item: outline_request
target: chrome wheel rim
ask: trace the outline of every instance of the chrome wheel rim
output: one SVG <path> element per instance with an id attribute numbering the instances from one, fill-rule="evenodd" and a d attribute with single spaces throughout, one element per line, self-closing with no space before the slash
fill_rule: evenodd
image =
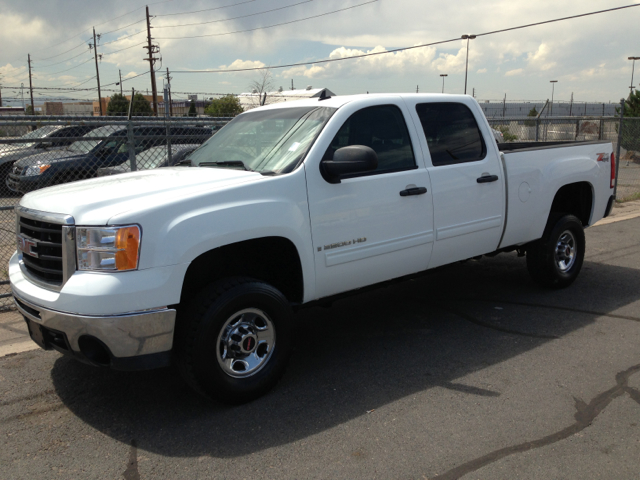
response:
<path id="1" fill-rule="evenodd" d="M 245 378 L 256 374 L 267 364 L 274 350 L 276 338 L 275 328 L 271 320 L 265 312 L 259 309 L 249 308 L 235 313 L 227 319 L 218 336 L 216 344 L 216 353 L 218 364 L 227 375 L 236 378 Z"/>
<path id="2" fill-rule="evenodd" d="M 567 230 L 561 234 L 556 245 L 555 256 L 556 265 L 561 272 L 567 272 L 575 264 L 576 258 L 576 241 L 572 232 Z"/>

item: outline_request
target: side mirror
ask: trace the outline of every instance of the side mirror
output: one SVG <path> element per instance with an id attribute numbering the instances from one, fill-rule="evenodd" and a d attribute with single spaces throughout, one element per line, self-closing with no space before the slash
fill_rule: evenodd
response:
<path id="1" fill-rule="evenodd" d="M 320 164 L 321 173 L 324 179 L 329 183 L 336 184 L 341 182 L 341 177 L 352 174 L 375 170 L 378 165 L 377 153 L 371 148 L 363 145 L 354 145 L 341 148 L 335 151 L 332 160 L 326 159 L 322 160 Z"/>

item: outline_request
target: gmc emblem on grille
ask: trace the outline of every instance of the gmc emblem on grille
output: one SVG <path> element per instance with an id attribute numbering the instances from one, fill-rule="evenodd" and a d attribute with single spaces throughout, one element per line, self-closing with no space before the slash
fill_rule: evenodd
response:
<path id="1" fill-rule="evenodd" d="M 28 255 L 38 258 L 38 252 L 33 250 L 37 248 L 37 244 L 35 241 L 26 238 L 18 234 L 17 239 L 17 246 L 18 250 Z"/>

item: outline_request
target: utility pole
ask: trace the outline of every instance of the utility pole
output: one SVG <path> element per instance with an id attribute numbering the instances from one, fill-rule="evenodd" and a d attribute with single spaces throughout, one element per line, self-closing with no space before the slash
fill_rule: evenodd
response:
<path id="1" fill-rule="evenodd" d="M 123 89 L 122 82 L 121 71 L 119 68 L 119 78 L 120 80 L 119 85 L 120 83 L 121 96 L 123 96 Z"/>
<path id="2" fill-rule="evenodd" d="M 30 91 L 31 103 L 32 111 L 32 115 L 35 115 L 35 110 L 33 96 L 32 78 L 31 67 L 30 54 L 28 54 L 28 59 L 29 77 Z"/>
<path id="3" fill-rule="evenodd" d="M 2 85 L 0 82 L 0 107 L 2 107 L 2 98 L 1 93 Z M 0 81 L 1 83 L 1 78 Z"/>
<path id="4" fill-rule="evenodd" d="M 167 70 L 167 79 L 169 98 L 169 112 L 170 116 L 173 116 L 172 100 L 171 95 L 171 86 L 170 82 L 172 78 L 170 75 L 168 67 L 167 66 L 166 72 Z"/>
<path id="5" fill-rule="evenodd" d="M 151 84 L 152 88 L 153 102 L 153 106 L 154 116 L 158 116 L 157 92 L 154 65 L 157 59 L 152 55 L 159 52 L 159 45 L 152 45 L 151 29 L 150 20 L 149 9 L 146 5 L 146 13 L 147 29 L 148 37 L 147 35 L 148 45 L 142 48 L 148 49 L 148 58 L 144 60 L 149 61 L 150 65 Z"/>
<path id="6" fill-rule="evenodd" d="M 93 37 L 94 41 L 93 45 L 89 43 L 90 51 L 93 47 L 94 52 L 94 56 L 96 69 L 96 73 L 98 93 L 98 99 L 100 116 L 104 115 L 102 103 L 101 98 L 101 93 L 99 73 L 98 63 L 98 59 L 102 57 L 102 55 L 99 56 L 97 50 L 97 44 L 96 37 L 95 28 L 93 28 Z M 98 37 L 99 39 L 99 34 Z"/>

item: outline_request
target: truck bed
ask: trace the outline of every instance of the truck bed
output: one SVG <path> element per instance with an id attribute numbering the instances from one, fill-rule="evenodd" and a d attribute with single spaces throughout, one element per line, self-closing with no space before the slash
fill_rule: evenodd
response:
<path id="1" fill-rule="evenodd" d="M 562 141 L 540 142 L 519 142 L 499 143 L 498 147 L 501 152 L 506 153 L 515 151 L 532 150 L 540 150 L 542 149 L 586 145 L 593 145 L 597 144 L 610 143 L 610 141 L 602 140 L 595 141 Z"/>

